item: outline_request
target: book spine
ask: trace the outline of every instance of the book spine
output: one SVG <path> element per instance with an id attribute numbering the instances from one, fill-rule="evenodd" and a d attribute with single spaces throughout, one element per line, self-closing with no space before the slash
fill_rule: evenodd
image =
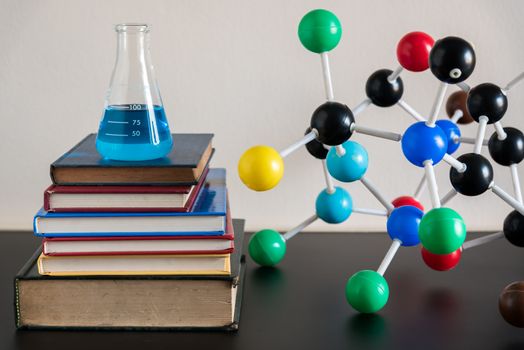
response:
<path id="1" fill-rule="evenodd" d="M 44 204 L 43 206 L 45 211 L 51 211 L 50 204 L 50 198 L 52 194 L 53 193 L 49 190 L 45 190 L 47 191 L 44 191 Z"/>
<path id="2" fill-rule="evenodd" d="M 33 230 L 34 234 L 38 236 L 40 233 L 38 227 L 38 222 L 37 224 L 38 218 L 38 216 L 35 216 L 33 219 Z"/>
<path id="3" fill-rule="evenodd" d="M 14 297 L 15 323 L 16 327 L 19 328 L 21 327 L 20 302 L 20 298 L 19 281 L 24 279 L 24 277 L 32 267 L 40 254 L 40 249 L 37 249 L 33 254 L 31 258 L 24 264 L 17 274 L 14 279 L 14 293 L 15 299 Z"/>

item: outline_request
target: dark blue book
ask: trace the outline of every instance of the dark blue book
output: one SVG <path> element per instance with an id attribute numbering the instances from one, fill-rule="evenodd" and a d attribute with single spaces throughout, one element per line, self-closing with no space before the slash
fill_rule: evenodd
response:
<path id="1" fill-rule="evenodd" d="M 57 213 L 47 212 L 42 209 L 37 213 L 34 219 L 34 232 L 36 236 L 51 237 L 94 237 L 139 236 L 174 236 L 223 235 L 226 227 L 227 196 L 226 189 L 226 169 L 210 169 L 203 187 L 198 195 L 192 210 L 188 212 L 156 213 Z"/>
<path id="2" fill-rule="evenodd" d="M 172 134 L 174 145 L 172 150 L 166 157 L 147 161 L 118 161 L 102 158 L 96 149 L 96 134 L 90 134 L 82 140 L 75 146 L 51 164 L 50 172 L 53 183 L 57 185 L 123 185 L 127 186 L 136 185 L 195 185 L 206 168 L 213 154 L 212 143 L 213 134 Z"/>

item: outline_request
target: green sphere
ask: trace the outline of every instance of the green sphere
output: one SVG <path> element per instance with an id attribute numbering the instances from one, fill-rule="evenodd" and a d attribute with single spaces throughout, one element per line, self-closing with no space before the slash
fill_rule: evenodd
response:
<path id="1" fill-rule="evenodd" d="M 265 229 L 255 233 L 250 239 L 248 249 L 250 255 L 253 260 L 260 265 L 265 266 L 273 266 L 279 263 L 284 258 L 286 251 L 286 241 L 279 232 L 269 229 Z"/>
<path id="2" fill-rule="evenodd" d="M 332 12 L 321 9 L 311 11 L 304 16 L 300 22 L 298 29 L 298 35 L 301 42 L 305 48 L 312 52 L 319 53 L 328 52 L 337 46 L 341 38 L 342 32 L 342 27 L 337 17 Z"/>
<path id="3" fill-rule="evenodd" d="M 461 247 L 466 237 L 466 226 L 461 216 L 456 212 L 449 208 L 436 208 L 431 210 L 423 216 L 419 225 L 419 237 L 423 247 L 433 254 L 449 254 L 455 251 Z"/>
<path id="4" fill-rule="evenodd" d="M 387 282 L 384 277 L 375 271 L 369 270 L 363 270 L 354 274 L 347 282 L 345 292 L 348 303 L 356 310 L 362 313 L 373 313 L 378 311 L 386 305 L 389 297 L 389 288 Z"/>

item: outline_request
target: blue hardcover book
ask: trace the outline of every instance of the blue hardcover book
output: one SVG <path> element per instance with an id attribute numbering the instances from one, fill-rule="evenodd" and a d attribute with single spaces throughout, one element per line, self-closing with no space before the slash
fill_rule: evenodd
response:
<path id="1" fill-rule="evenodd" d="M 51 237 L 89 237 L 98 236 L 102 237 L 129 236 L 190 236 L 223 235 L 225 231 L 227 205 L 226 182 L 226 169 L 210 169 L 203 187 L 198 195 L 193 208 L 190 212 L 156 213 L 51 213 L 41 209 L 34 218 L 34 232 L 36 236 Z"/>

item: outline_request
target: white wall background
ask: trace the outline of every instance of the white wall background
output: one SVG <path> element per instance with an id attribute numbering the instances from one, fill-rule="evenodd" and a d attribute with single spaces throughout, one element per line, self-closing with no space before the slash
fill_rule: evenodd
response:
<path id="1" fill-rule="evenodd" d="M 336 98 L 352 107 L 363 100 L 365 79 L 376 69 L 396 67 L 395 47 L 399 38 L 408 31 L 423 30 L 437 38 L 449 35 L 461 36 L 476 44 L 477 68 L 468 82 L 474 84 L 488 81 L 504 85 L 524 68 L 524 1 L 372 1 L 180 1 L 28 1 L 0 0 L 0 155 L 0 229 L 30 229 L 33 215 L 41 205 L 43 191 L 49 184 L 49 164 L 86 134 L 97 129 L 103 106 L 103 100 L 115 59 L 114 24 L 124 22 L 145 22 L 152 25 L 152 54 L 171 129 L 176 132 L 214 132 L 217 151 L 212 165 L 229 168 L 228 179 L 234 217 L 246 217 L 248 229 L 268 227 L 286 230 L 313 214 L 315 197 L 324 185 L 320 164 L 303 149 L 286 159 L 286 173 L 277 189 L 264 193 L 255 193 L 244 187 L 236 174 L 237 161 L 244 149 L 255 144 L 268 144 L 280 149 L 301 137 L 309 122 L 311 113 L 324 99 L 319 57 L 303 49 L 296 35 L 298 22 L 307 11 L 319 7 L 330 9 L 338 15 L 344 30 L 341 43 L 330 55 Z M 367 175 L 389 197 L 412 193 L 423 172 L 403 159 L 399 144 L 358 135 L 354 138 L 366 147 L 370 155 L 370 165 Z M 474 198 L 456 198 L 449 204 L 461 213 L 470 230 L 498 230 L 510 208 L 492 194 Z M 404 74 L 405 100 L 422 113 L 429 113 L 439 83 L 429 72 Z M 380 109 L 375 106 L 357 118 L 362 125 L 401 132 L 413 121 L 398 108 Z M 331 226 L 318 222 L 310 229 L 335 230 L 385 230 L 385 219 L 354 214 L 346 223 Z M 524 83 L 509 93 L 509 111 L 501 123 L 524 129 Z M 380 208 L 379 203 L 357 183 L 347 185 L 357 207 Z M 495 166 L 495 180 L 508 191 L 512 189 L 508 169 Z M 449 190 L 448 166 L 442 165 L 436 171 L 442 195 Z M 463 135 L 474 136 L 476 126 L 463 127 Z"/>

